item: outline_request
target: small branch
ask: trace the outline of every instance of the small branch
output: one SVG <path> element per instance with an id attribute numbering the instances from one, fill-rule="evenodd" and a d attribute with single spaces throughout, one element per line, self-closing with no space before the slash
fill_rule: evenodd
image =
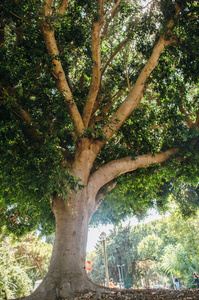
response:
<path id="1" fill-rule="evenodd" d="M 183 107 L 179 107 L 180 112 L 184 115 L 185 115 L 186 119 L 186 122 L 189 128 L 193 125 L 193 124 L 192 120 L 188 117 L 188 113 L 186 111 Z"/>
<path id="2" fill-rule="evenodd" d="M 124 52 L 124 63 L 126 72 L 127 82 L 128 88 L 130 92 L 131 89 L 129 79 L 128 68 L 127 70 L 126 59 L 126 55 Z"/>
<path id="3" fill-rule="evenodd" d="M 32 258 L 33 261 L 36 265 L 37 266 L 41 276 L 43 277 L 43 275 L 40 263 L 39 262 L 34 256 L 34 255 L 27 250 L 26 249 L 22 244 L 21 248 L 24 252 L 25 254 Z"/>
<path id="4" fill-rule="evenodd" d="M 108 193 L 115 188 L 115 187 L 117 183 L 118 182 L 115 181 L 111 182 L 107 184 L 99 190 L 96 196 L 95 201 L 95 212 L 101 204 L 104 199 L 106 198 L 107 194 Z"/>
<path id="5" fill-rule="evenodd" d="M 68 5 L 69 0 L 62 0 L 62 2 L 57 12 L 59 12 L 57 13 L 63 16 L 66 11 L 66 9 Z"/>
<path id="6" fill-rule="evenodd" d="M 107 103 L 104 107 L 101 113 L 99 114 L 101 115 L 95 116 L 90 120 L 89 125 L 91 125 L 95 123 L 104 119 L 105 119 L 105 116 L 108 111 L 113 105 L 122 95 L 124 91 L 123 89 L 119 91 L 118 90 L 117 94 L 112 97 Z M 99 109 L 102 104 L 103 102 L 103 100 L 100 102 L 101 104 L 97 109 Z"/>
<path id="7" fill-rule="evenodd" d="M 119 12 L 118 10 L 115 10 L 114 13 L 111 14 L 111 18 L 108 19 L 110 20 L 107 20 L 102 33 L 101 34 L 101 38 L 102 38 L 108 35 L 108 33 L 107 33 L 109 25 L 111 22 Z"/>
<path id="8" fill-rule="evenodd" d="M 37 132 L 35 124 L 30 124 L 32 123 L 30 115 L 24 110 L 18 106 L 19 111 L 17 112 L 13 109 L 11 109 L 14 114 L 16 118 L 22 121 L 27 123 L 28 125 L 23 130 L 24 133 L 27 138 L 32 141 L 32 146 L 35 147 L 36 141 L 39 142 L 41 141 L 42 135 Z"/>
<path id="9" fill-rule="evenodd" d="M 27 20 L 26 20 L 20 16 L 13 12 L 9 10 L 3 5 L 2 6 L 3 8 L 13 15 L 19 19 L 23 20 L 23 21 L 27 22 Z"/>
<path id="10" fill-rule="evenodd" d="M 117 8 L 122 0 L 118 0 L 111 10 L 106 13 L 101 20 L 102 21 L 104 21 L 107 17 L 109 15 L 113 13 L 114 13 L 114 12 Z"/>
<path id="11" fill-rule="evenodd" d="M 114 52 L 108 60 L 105 65 L 103 69 L 102 70 L 101 75 L 102 77 L 106 69 L 110 63 L 113 59 L 119 52 L 129 39 L 129 37 L 127 37 L 124 41 L 120 43 Z"/>
<path id="12" fill-rule="evenodd" d="M 21 119 L 29 124 L 31 124 L 31 118 L 27 111 L 26 111 L 19 106 L 17 106 L 19 110 L 19 114 L 15 111 L 12 109 L 13 112 L 21 118 Z"/>
<path id="13" fill-rule="evenodd" d="M 103 75 L 106 70 L 106 69 L 110 63 L 113 59 L 119 52 L 128 41 L 130 38 L 128 35 L 127 38 L 119 44 L 117 48 L 116 48 L 114 52 L 106 63 L 102 71 L 101 77 L 102 75 L 103 77 Z M 139 19 L 137 17 L 134 24 L 134 25 L 131 29 L 129 33 L 130 34 L 133 30 Z"/>

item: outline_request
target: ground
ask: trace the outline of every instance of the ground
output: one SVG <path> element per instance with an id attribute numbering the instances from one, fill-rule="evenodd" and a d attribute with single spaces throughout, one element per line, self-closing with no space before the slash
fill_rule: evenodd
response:
<path id="1" fill-rule="evenodd" d="M 150 289 L 141 290 L 125 290 L 115 291 L 111 294 L 103 294 L 101 295 L 101 299 L 105 299 L 108 300 L 114 299 L 121 300 L 119 299 L 128 300 L 132 299 L 141 300 L 183 300 L 194 299 L 199 300 L 199 289 L 186 290 L 182 290 L 176 291 L 178 290 Z M 100 299 L 100 298 L 95 295 L 95 294 L 91 292 L 83 296 L 74 298 L 74 300 L 87 299 Z M 66 300 L 64 299 L 59 299 L 62 300 Z"/>

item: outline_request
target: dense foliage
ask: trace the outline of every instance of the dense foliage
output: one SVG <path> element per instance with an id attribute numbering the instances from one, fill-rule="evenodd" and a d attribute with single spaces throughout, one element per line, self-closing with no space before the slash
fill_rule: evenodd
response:
<path id="1" fill-rule="evenodd" d="M 51 65 L 52 57 L 47 53 L 41 30 L 42 18 L 42 1 L 5 1 L 1 2 L 1 45 L 0 49 L 1 61 L 1 82 L 0 86 L 1 96 L 0 108 L 1 124 L 1 174 L 0 201 L 3 208 L 0 212 L 1 224 L 6 224 L 8 229 L 16 233 L 34 229 L 39 224 L 41 230 L 51 232 L 54 221 L 49 202 L 52 194 L 56 192 L 65 196 L 68 183 L 72 189 L 78 184 L 78 178 L 74 179 L 67 168 L 61 164 L 63 157 L 62 149 L 67 149 L 64 155 L 71 157 L 75 152 L 77 138 L 74 134 L 74 124 L 68 111 L 62 94 L 56 86 L 56 76 Z M 95 169 L 111 160 L 130 155 L 133 159 L 138 155 L 163 151 L 171 147 L 180 147 L 182 156 L 187 159 L 160 170 L 153 166 L 147 171 L 139 170 L 135 173 L 123 175 L 119 180 L 116 189 L 100 208 L 107 213 L 104 218 L 109 221 L 117 221 L 130 213 L 140 214 L 148 209 L 156 198 L 162 206 L 165 194 L 174 189 L 173 183 L 174 171 L 176 179 L 183 184 L 188 179 L 192 190 L 198 183 L 198 126 L 187 126 L 186 119 L 193 123 L 198 112 L 198 78 L 197 74 L 198 64 L 198 32 L 197 1 L 175 1 L 183 7 L 173 27 L 172 42 L 160 58 L 159 64 L 146 84 L 144 98 L 120 129 L 106 144 L 98 156 L 94 168 Z M 138 1 L 123 1 L 113 19 L 108 19 L 103 31 L 101 41 L 102 81 L 89 126 L 81 136 L 95 140 L 103 139 L 102 127 L 124 100 L 129 91 L 136 81 L 138 74 L 149 57 L 160 32 L 164 32 L 166 24 L 175 14 L 174 1 L 162 1 L 154 1 L 143 10 Z M 91 43 L 92 21 L 98 18 L 98 1 L 70 1 L 63 19 L 54 13 L 59 5 L 59 0 L 52 7 L 53 12 L 47 22 L 55 27 L 57 45 L 59 52 L 57 59 L 61 61 L 71 90 L 80 114 L 82 114 L 89 90 L 93 65 Z M 109 10 L 109 1 L 105 1 L 105 9 Z M 115 209 L 110 213 L 108 206 Z M 179 191 L 174 194 L 179 198 Z M 121 203 L 120 198 L 127 200 Z M 185 205 L 187 200 L 185 195 Z"/>

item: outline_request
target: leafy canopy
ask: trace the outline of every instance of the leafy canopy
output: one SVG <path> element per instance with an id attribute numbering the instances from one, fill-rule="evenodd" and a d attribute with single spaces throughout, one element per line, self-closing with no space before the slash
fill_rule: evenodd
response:
<path id="1" fill-rule="evenodd" d="M 57 57 L 47 54 L 46 47 L 41 29 L 43 2 L 36 0 L 25 0 L 11 1 L 3 0 L 1 4 L 0 61 L 1 80 L 0 87 L 0 145 L 1 149 L 0 166 L 0 201 L 1 205 L 0 216 L 1 225 L 6 224 L 9 229 L 19 233 L 33 229 L 39 224 L 39 229 L 48 232 L 53 231 L 54 221 L 49 202 L 53 193 L 61 194 L 66 198 L 67 188 L 82 187 L 80 181 L 71 175 L 67 164 L 63 164 L 63 160 L 73 161 L 79 138 L 88 138 L 92 140 L 104 140 L 102 128 L 124 100 L 129 91 L 135 83 L 140 72 L 148 59 L 159 36 L 165 32 L 166 24 L 175 14 L 175 4 L 181 5 L 182 9 L 172 28 L 171 37 L 173 41 L 164 51 L 156 68 L 147 82 L 142 101 L 112 138 L 107 141 L 97 158 L 92 171 L 112 160 L 127 156 L 135 157 L 149 152 L 154 154 L 172 147 L 180 147 L 182 160 L 160 168 L 153 166 L 147 170 L 141 169 L 132 174 L 123 175 L 119 180 L 114 193 L 112 192 L 102 206 L 108 213 L 104 217 L 109 221 L 117 221 L 130 213 L 140 214 L 152 205 L 154 199 L 162 205 L 166 193 L 174 188 L 170 180 L 174 177 L 183 184 L 186 180 L 193 187 L 198 184 L 198 126 L 187 126 L 187 119 L 194 124 L 198 113 L 198 78 L 197 74 L 198 64 L 198 28 L 197 1 L 154 1 L 144 9 L 139 1 L 121 1 L 113 17 L 108 17 L 101 33 L 101 50 L 102 72 L 100 89 L 88 127 L 78 139 L 74 133 L 76 129 L 70 115 L 63 95 L 56 86 L 56 78 L 51 62 L 55 59 L 61 62 L 78 110 L 82 114 L 88 96 L 93 68 L 92 47 L 92 30 L 93 22 L 99 19 L 98 1 L 80 0 L 70 0 L 64 18 L 56 13 L 61 1 L 55 1 L 51 8 L 53 13 L 46 19 L 48 26 L 54 27 L 56 40 L 59 53 Z M 105 1 L 105 12 L 110 10 L 115 1 Z M 107 206 L 114 208 L 111 218 Z M 120 198 L 126 200 L 121 204 Z"/>

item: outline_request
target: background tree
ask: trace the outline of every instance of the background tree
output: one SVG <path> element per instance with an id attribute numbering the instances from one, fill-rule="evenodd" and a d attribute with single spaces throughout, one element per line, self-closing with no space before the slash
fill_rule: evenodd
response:
<path id="1" fill-rule="evenodd" d="M 41 242 L 40 238 L 36 237 L 34 233 L 30 233 L 23 237 L 18 238 L 11 234 L 8 236 L 6 236 L 6 231 L 4 227 L 0 236 L 0 252 L 1 256 L 0 267 L 0 295 L 1 299 L 17 297 L 28 295 L 33 289 L 34 284 L 37 279 L 42 279 L 47 272 L 52 250 L 52 245 L 46 244 L 48 243 Z"/>
<path id="2" fill-rule="evenodd" d="M 191 288 L 195 287 L 193 280 L 193 272 L 198 269 L 199 265 L 199 261 L 197 241 L 199 232 L 198 229 L 198 211 L 196 216 L 186 220 L 184 220 L 178 211 L 172 213 L 168 220 L 169 221 L 168 232 L 168 236 L 165 241 L 166 234 L 163 234 L 162 237 L 165 242 L 167 239 L 167 245 L 164 249 L 164 252 L 161 258 L 163 270 L 168 274 L 174 274 L 181 279 L 181 284 L 184 284 L 187 288 Z M 170 261 L 168 260 L 170 256 Z"/>
<path id="3" fill-rule="evenodd" d="M 166 217 L 144 224 L 139 224 L 135 226 L 119 227 L 111 232 L 107 238 L 107 256 L 110 276 L 114 278 L 115 282 L 119 282 L 119 277 L 117 267 L 118 261 L 118 257 L 122 257 L 122 263 L 124 263 L 124 284 L 126 288 L 133 287 L 141 287 L 141 279 L 146 286 L 161 285 L 169 285 L 173 289 L 173 277 L 176 276 L 180 279 L 180 286 L 187 288 L 192 288 L 196 287 L 193 281 L 193 272 L 198 269 L 199 265 L 198 240 L 199 233 L 198 226 L 198 212 L 195 217 L 184 219 L 177 209 L 171 211 L 170 217 Z M 105 275 L 102 244 L 99 242 L 96 247 L 96 250 L 88 256 L 93 264 L 93 269 L 90 274 L 93 281 L 103 283 Z M 128 251 L 124 251 L 125 241 L 128 241 Z"/>
<path id="4" fill-rule="evenodd" d="M 101 1 L 80 0 L 10 1 L 4 0 L 1 4 L 1 29 L 0 33 L 1 53 L 1 83 L 0 87 L 1 145 L 1 223 L 6 225 L 8 230 L 22 233 L 37 227 L 44 232 L 52 232 L 56 223 L 55 241 L 49 271 L 40 287 L 28 299 L 50 299 L 73 297 L 79 293 L 100 288 L 88 280 L 85 269 L 86 246 L 88 227 L 93 215 L 101 203 L 106 210 L 108 202 L 113 214 L 107 214 L 107 220 L 116 221 L 130 213 L 141 213 L 153 204 L 154 196 L 159 194 L 160 206 L 165 198 L 165 191 L 170 191 L 168 186 L 177 180 L 183 184 L 186 181 L 194 186 L 198 185 L 198 88 L 197 73 L 198 29 L 197 2 L 181 0 L 171 1 L 152 1 L 144 10 L 138 1 Z M 157 188 L 151 189 L 149 184 L 144 185 L 145 177 L 149 180 L 151 173 L 160 176 Z M 125 183 L 131 189 L 123 189 Z M 146 188 L 155 194 L 146 193 Z M 159 168 L 160 162 L 165 164 Z M 117 197 L 112 195 L 114 190 Z"/>

